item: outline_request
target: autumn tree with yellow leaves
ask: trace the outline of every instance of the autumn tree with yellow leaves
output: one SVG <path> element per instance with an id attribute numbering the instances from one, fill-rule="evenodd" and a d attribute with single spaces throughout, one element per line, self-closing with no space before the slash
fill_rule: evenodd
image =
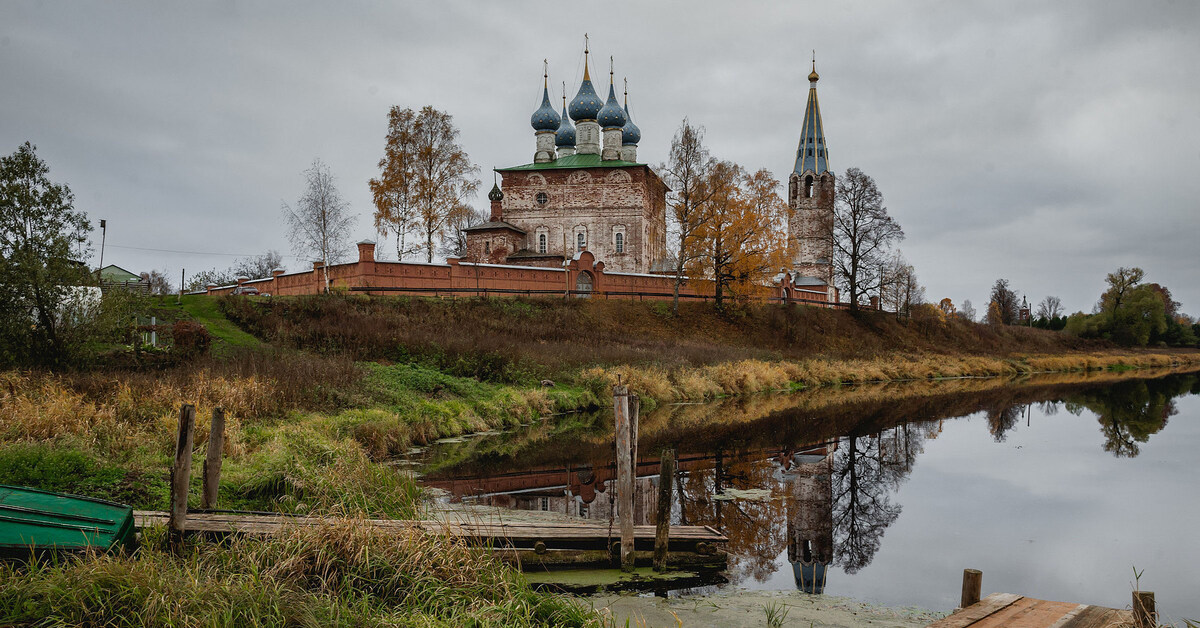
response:
<path id="1" fill-rule="evenodd" d="M 402 260 L 407 255 L 423 251 L 427 262 L 431 262 L 437 247 L 435 240 L 454 239 L 457 226 L 468 223 L 472 211 L 466 200 L 474 195 L 480 182 L 475 176 L 479 170 L 471 161 L 458 142 L 459 131 L 453 124 L 451 115 L 426 105 L 418 112 L 393 106 L 389 113 L 389 125 L 384 156 L 380 161 L 381 177 L 369 181 L 376 207 L 375 228 L 384 236 L 395 234 L 398 258 Z M 409 233 L 418 238 L 412 244 L 407 241 Z"/>
<path id="2" fill-rule="evenodd" d="M 702 252 L 691 264 L 689 275 L 705 277 L 712 281 L 717 308 L 724 307 L 727 292 L 737 298 L 748 296 L 759 286 L 769 283 L 770 277 L 786 264 L 786 231 L 784 227 L 786 204 L 779 192 L 780 183 L 765 169 L 749 174 L 739 165 L 723 161 L 716 161 L 704 181 L 704 192 L 708 199 L 708 217 L 696 232 Z"/>

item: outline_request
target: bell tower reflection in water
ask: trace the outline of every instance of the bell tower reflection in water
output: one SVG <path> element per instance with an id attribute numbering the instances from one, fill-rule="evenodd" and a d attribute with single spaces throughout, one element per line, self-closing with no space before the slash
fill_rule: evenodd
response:
<path id="1" fill-rule="evenodd" d="M 795 453 L 786 453 L 782 456 L 787 534 L 787 559 L 792 565 L 797 589 L 809 593 L 824 593 L 827 569 L 833 559 L 832 487 L 831 478 L 834 445 Z"/>

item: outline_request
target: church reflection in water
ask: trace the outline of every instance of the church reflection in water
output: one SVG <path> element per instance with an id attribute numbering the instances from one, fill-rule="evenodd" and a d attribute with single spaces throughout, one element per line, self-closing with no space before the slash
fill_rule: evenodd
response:
<path id="1" fill-rule="evenodd" d="M 766 579 L 776 570 L 775 559 L 785 553 L 794 570 L 796 588 L 809 593 L 823 593 L 830 564 L 835 560 L 832 486 L 835 442 L 802 449 L 762 450 L 731 455 L 722 452 L 680 455 L 674 486 L 674 503 L 671 515 L 673 524 L 714 526 L 730 537 L 728 548 L 737 578 Z M 427 478 L 425 484 L 448 492 L 452 502 L 544 513 L 550 517 L 608 521 L 615 517 L 614 497 L 615 471 L 612 462 L 528 469 L 477 477 Z M 644 458 L 638 462 L 634 508 L 635 524 L 655 524 L 655 508 L 660 482 L 658 458 Z"/>
<path id="2" fill-rule="evenodd" d="M 659 484 L 659 454 L 664 447 L 677 450 L 677 472 L 673 477 L 672 524 L 712 526 L 727 536 L 728 567 L 722 577 L 735 584 L 778 583 L 790 565 L 796 589 L 811 593 L 825 592 L 831 572 L 848 580 L 873 562 L 886 532 L 902 513 L 897 495 L 928 443 L 940 436 L 948 418 L 977 416 L 996 444 L 1005 442 L 1015 431 L 1030 430 L 1033 407 L 1046 422 L 1060 411 L 1099 422 L 1099 446 L 1116 458 L 1134 458 L 1177 412 L 1175 396 L 1200 393 L 1200 375 L 1186 374 L 1153 379 L 974 390 L 983 383 L 963 380 L 937 386 L 956 390 L 931 402 L 924 397 L 897 400 L 895 391 L 858 387 L 841 394 L 843 404 L 800 410 L 776 407 L 776 403 L 797 403 L 797 399 L 766 396 L 731 402 L 669 406 L 643 421 L 644 435 L 636 468 L 635 524 L 653 524 Z M 550 433 L 531 428 L 529 434 L 498 437 L 493 451 L 482 440 L 456 446 L 477 448 L 471 457 L 449 449 L 440 453 L 457 462 L 423 476 L 422 484 L 446 490 L 450 501 L 546 513 L 542 515 L 609 522 L 614 516 L 612 486 L 615 476 L 611 430 L 600 420 L 593 431 Z"/>
<path id="3" fill-rule="evenodd" d="M 832 446 L 799 453 L 780 455 L 785 492 L 784 497 L 787 532 L 787 558 L 792 567 L 797 588 L 808 593 L 824 593 L 827 570 L 833 559 L 832 459 Z"/>

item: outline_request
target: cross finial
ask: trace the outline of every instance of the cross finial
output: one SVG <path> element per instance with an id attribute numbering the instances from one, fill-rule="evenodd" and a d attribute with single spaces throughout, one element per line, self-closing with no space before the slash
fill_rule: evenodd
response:
<path id="1" fill-rule="evenodd" d="M 610 83 L 611 85 L 614 81 L 614 71 L 613 56 L 610 55 Z"/>
<path id="2" fill-rule="evenodd" d="M 564 105 L 564 109 L 566 107 L 565 90 L 565 81 L 563 81 L 562 84 L 562 97 Z"/>
<path id="3" fill-rule="evenodd" d="M 584 77 L 583 81 L 590 81 L 590 76 L 588 66 L 589 44 L 589 40 L 588 35 L 589 34 L 585 33 L 585 44 Z"/>
<path id="4" fill-rule="evenodd" d="M 814 73 L 815 71 L 815 48 L 812 52 L 812 66 Z"/>
<path id="5" fill-rule="evenodd" d="M 628 81 L 627 77 L 623 77 L 624 91 L 624 95 L 625 105 L 627 108 L 628 100 Z"/>
<path id="6" fill-rule="evenodd" d="M 543 64 L 544 62 L 544 87 L 548 87 L 548 59 L 544 59 Z"/>

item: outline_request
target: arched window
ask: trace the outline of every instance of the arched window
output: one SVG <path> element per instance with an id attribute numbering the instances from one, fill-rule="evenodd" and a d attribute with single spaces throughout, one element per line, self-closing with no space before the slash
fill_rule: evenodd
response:
<path id="1" fill-rule="evenodd" d="M 586 245 L 586 236 L 582 231 L 577 234 L 577 251 L 583 251 Z"/>
<path id="2" fill-rule="evenodd" d="M 547 235 L 543 233 L 538 235 L 538 252 L 541 254 L 547 254 Z"/>
<path id="3" fill-rule="evenodd" d="M 486 241 L 488 242 L 485 242 L 485 253 L 490 254 L 491 250 L 490 243 L 491 245 L 490 241 Z"/>
<path id="4" fill-rule="evenodd" d="M 624 253 L 624 234 L 620 232 L 615 234 L 615 241 L 616 253 Z"/>
<path id="5" fill-rule="evenodd" d="M 804 189 L 804 198 L 811 198 L 813 193 L 813 178 L 810 174 L 805 178 Z"/>

